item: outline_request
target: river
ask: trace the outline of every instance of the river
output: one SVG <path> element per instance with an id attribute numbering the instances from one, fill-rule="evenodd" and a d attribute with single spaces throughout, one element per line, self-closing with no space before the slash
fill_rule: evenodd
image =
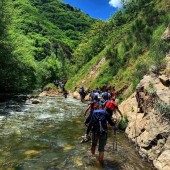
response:
<path id="1" fill-rule="evenodd" d="M 108 141 L 106 146 L 104 166 L 101 166 L 97 160 L 98 150 L 95 156 L 92 156 L 90 152 L 90 141 L 86 143 L 80 144 L 81 136 L 84 135 L 86 129 L 83 122 L 84 122 L 83 112 L 87 104 L 84 104 L 79 101 L 69 97 L 65 99 L 62 97 L 40 97 L 41 102 L 37 104 L 33 104 L 28 101 L 25 103 L 19 103 L 19 109 L 12 109 L 8 107 L 5 112 L 6 114 L 3 113 L 6 103 L 0 103 L 1 114 L 0 117 L 0 169 L 9 170 L 86 170 L 96 170 L 100 169 L 111 170 L 151 170 L 152 166 L 148 163 L 140 158 L 133 145 L 129 143 L 123 132 L 117 132 L 118 144 L 117 151 L 113 151 L 113 132 L 111 128 L 109 128 L 108 137 Z M 14 103 L 15 106 L 18 107 L 16 103 Z"/>

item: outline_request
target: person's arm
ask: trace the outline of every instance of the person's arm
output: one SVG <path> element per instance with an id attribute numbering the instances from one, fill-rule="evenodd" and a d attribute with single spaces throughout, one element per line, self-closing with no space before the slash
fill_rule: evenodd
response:
<path id="1" fill-rule="evenodd" d="M 122 118 L 123 116 L 123 115 L 121 111 L 119 109 L 117 105 L 116 107 L 116 111 L 118 111 L 118 112 L 121 116 Z"/>
<path id="2" fill-rule="evenodd" d="M 114 126 L 115 124 L 115 122 L 113 122 L 109 114 L 106 112 L 106 119 L 111 126 Z"/>
<path id="3" fill-rule="evenodd" d="M 89 123 L 89 124 L 86 131 L 86 135 L 88 136 L 90 131 L 92 127 L 92 123 Z"/>
<path id="4" fill-rule="evenodd" d="M 86 109 L 84 113 L 84 116 L 86 116 L 88 110 L 90 109 L 91 105 L 89 105 Z"/>
<path id="5" fill-rule="evenodd" d="M 105 107 L 108 101 L 109 100 L 106 100 L 103 105 Z"/>
<path id="6" fill-rule="evenodd" d="M 93 125 L 94 120 L 93 122 L 94 118 L 93 120 L 93 116 L 92 116 L 88 125 L 87 128 L 86 132 L 86 136 L 88 136 L 91 129 Z"/>

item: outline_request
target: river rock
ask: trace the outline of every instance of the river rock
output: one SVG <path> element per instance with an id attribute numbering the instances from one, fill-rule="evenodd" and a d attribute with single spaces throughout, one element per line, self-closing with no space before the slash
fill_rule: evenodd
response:
<path id="1" fill-rule="evenodd" d="M 38 151 L 34 150 L 29 150 L 25 152 L 24 155 L 28 158 L 34 157 L 38 155 L 40 153 Z"/>
<path id="2" fill-rule="evenodd" d="M 73 93 L 73 98 L 80 100 L 81 99 L 80 94 L 76 91 L 74 92 Z"/>
<path id="3" fill-rule="evenodd" d="M 42 103 L 41 100 L 37 99 L 31 99 L 32 104 L 35 104 Z"/>

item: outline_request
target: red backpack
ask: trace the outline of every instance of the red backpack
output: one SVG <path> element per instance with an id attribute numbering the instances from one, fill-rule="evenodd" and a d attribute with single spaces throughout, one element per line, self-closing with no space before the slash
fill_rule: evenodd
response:
<path id="1" fill-rule="evenodd" d="M 106 108 L 113 110 L 114 110 L 116 106 L 117 106 L 115 102 L 111 100 L 109 100 L 106 104 Z"/>

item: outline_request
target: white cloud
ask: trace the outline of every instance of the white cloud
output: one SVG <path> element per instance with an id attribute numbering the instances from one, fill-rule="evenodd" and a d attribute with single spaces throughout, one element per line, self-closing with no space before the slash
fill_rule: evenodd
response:
<path id="1" fill-rule="evenodd" d="M 121 8 L 122 7 L 121 0 L 110 0 L 109 3 L 110 5 L 116 8 Z"/>

